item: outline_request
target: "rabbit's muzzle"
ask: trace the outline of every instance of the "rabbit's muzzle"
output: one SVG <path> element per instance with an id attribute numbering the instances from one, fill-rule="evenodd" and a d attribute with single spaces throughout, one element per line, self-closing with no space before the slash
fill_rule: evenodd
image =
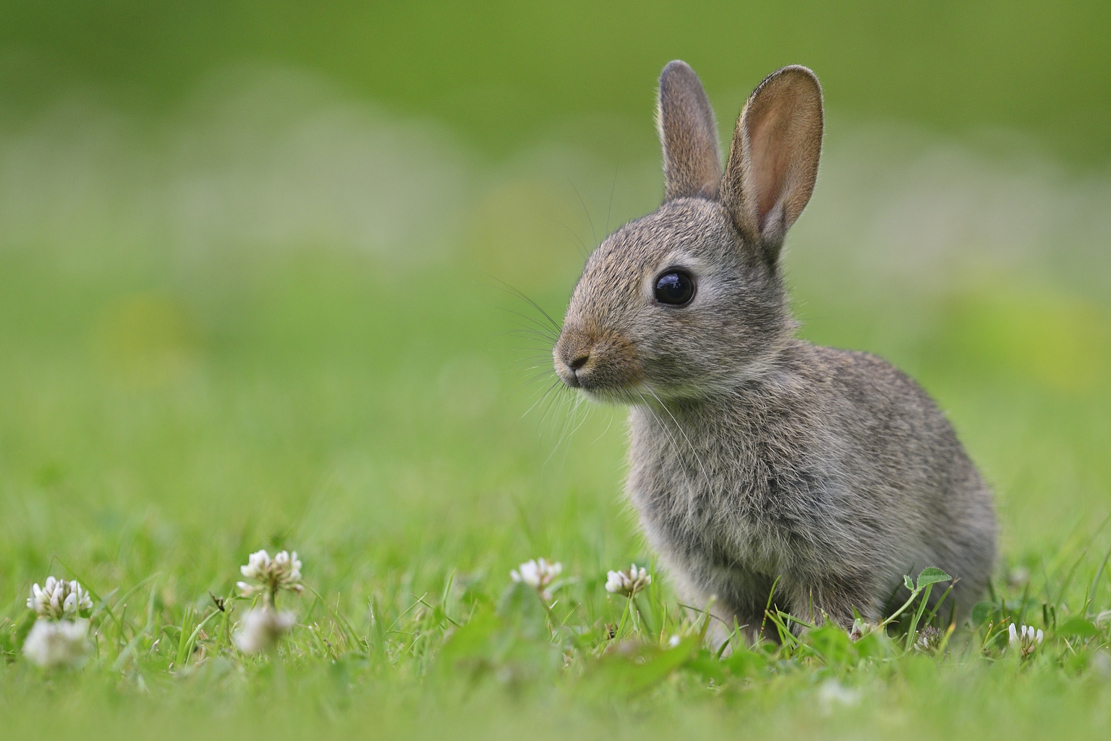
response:
<path id="1" fill-rule="evenodd" d="M 615 332 L 572 326 L 563 329 L 553 352 L 555 368 L 558 376 L 568 386 L 604 396 L 617 395 L 630 391 L 643 382 L 643 369 L 635 348 L 629 340 Z"/>

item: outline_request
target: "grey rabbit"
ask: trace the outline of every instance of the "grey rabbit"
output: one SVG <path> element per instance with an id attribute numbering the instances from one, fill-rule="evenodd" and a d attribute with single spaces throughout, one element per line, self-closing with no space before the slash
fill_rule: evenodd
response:
<path id="1" fill-rule="evenodd" d="M 915 381 L 874 355 L 815 346 L 797 338 L 778 261 L 785 234 L 807 204 L 815 184 L 823 134 L 823 97 L 817 77 L 806 67 L 788 66 L 763 79 L 740 113 L 723 173 L 712 109 L 697 74 L 681 60 L 665 66 L 659 81 L 658 126 L 663 148 L 665 199 L 657 211 L 623 225 L 591 254 L 571 298 L 553 355 L 559 379 L 595 400 L 630 404 L 630 469 L 626 488 L 649 540 L 683 598 L 701 607 L 711 601 L 722 622 L 758 635 L 768 602 L 800 619 L 852 626 L 855 611 L 869 622 L 879 620 L 898 596 L 903 576 L 934 565 L 956 578 L 942 615 L 963 618 L 984 591 L 994 565 L 996 528 L 992 495 L 941 411 Z"/>

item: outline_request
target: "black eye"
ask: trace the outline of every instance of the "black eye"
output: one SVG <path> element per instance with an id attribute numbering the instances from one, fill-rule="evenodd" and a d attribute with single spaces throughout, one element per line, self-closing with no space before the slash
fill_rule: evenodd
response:
<path id="1" fill-rule="evenodd" d="M 695 285 L 693 276 L 683 271 L 669 271 L 659 276 L 656 281 L 654 293 L 656 299 L 659 303 L 673 305 L 682 305 L 691 301 L 695 292 Z"/>

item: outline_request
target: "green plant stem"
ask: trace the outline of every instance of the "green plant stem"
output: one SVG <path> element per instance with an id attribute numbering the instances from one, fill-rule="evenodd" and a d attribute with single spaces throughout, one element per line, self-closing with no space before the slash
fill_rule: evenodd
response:
<path id="1" fill-rule="evenodd" d="M 914 614 L 910 624 L 908 627 L 907 635 L 906 650 L 910 651 L 913 647 L 916 636 L 916 632 L 917 626 L 926 608 L 933 584 L 929 584 L 925 588 L 923 592 L 921 601 L 917 610 Z"/>

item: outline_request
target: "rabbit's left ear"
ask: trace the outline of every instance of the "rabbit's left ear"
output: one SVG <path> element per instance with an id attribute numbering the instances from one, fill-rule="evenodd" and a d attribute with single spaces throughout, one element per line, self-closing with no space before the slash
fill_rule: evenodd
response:
<path id="1" fill-rule="evenodd" d="M 746 241 L 760 248 L 770 264 L 776 261 L 787 230 L 796 220 L 810 199 L 816 180 L 823 133 L 823 109 L 821 88 L 815 74 L 805 67 L 791 66 L 779 70 L 766 78 L 750 96 L 738 120 L 724 177 L 721 184 L 721 199 Z"/>
<path id="2" fill-rule="evenodd" d="M 667 64 L 660 76 L 658 106 L 658 125 L 663 151 L 666 201 L 684 197 L 716 197 L 722 171 L 720 153 L 714 117 L 707 96 L 697 75 L 685 62 L 677 60 Z"/>

